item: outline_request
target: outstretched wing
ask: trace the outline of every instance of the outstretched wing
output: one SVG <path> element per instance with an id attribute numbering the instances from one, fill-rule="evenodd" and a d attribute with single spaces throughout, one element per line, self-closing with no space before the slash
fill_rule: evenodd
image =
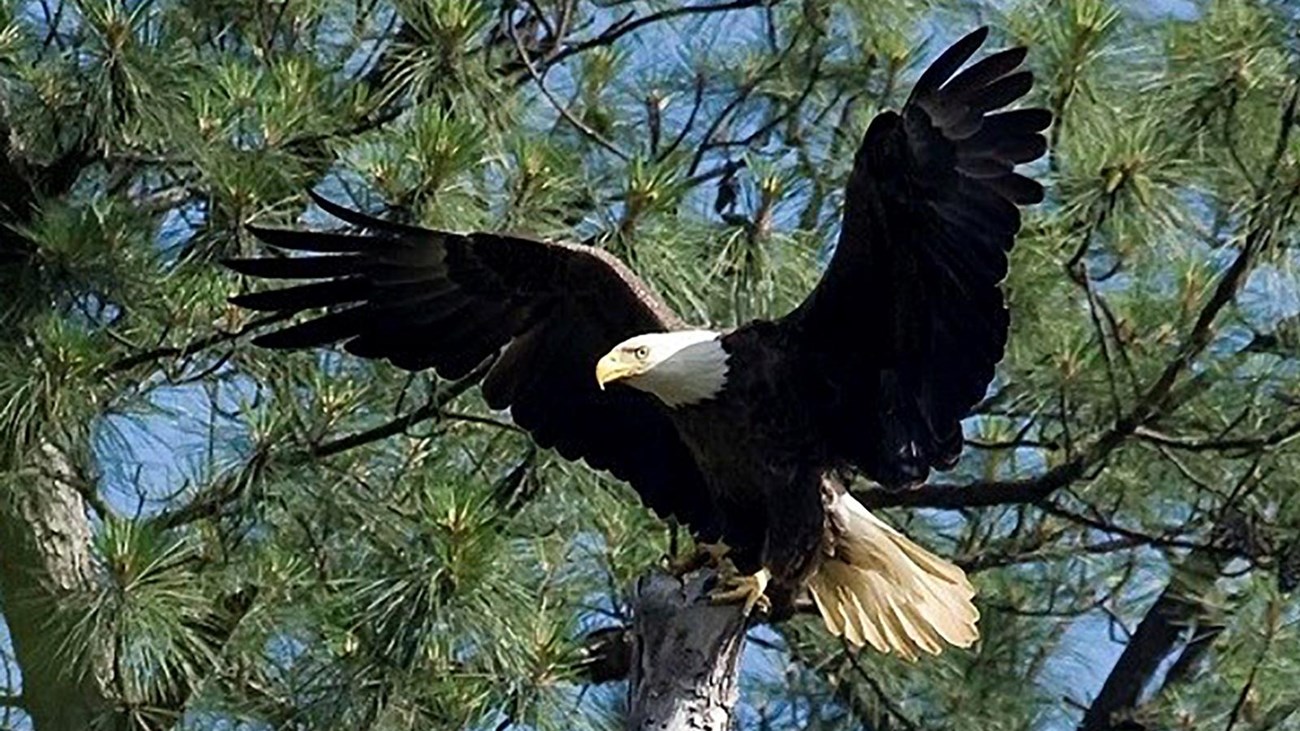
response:
<path id="1" fill-rule="evenodd" d="M 385 222 L 312 195 L 323 210 L 363 230 L 358 233 L 305 231 L 249 227 L 254 236 L 278 249 L 308 254 L 228 260 L 226 264 L 239 273 L 267 279 L 317 280 L 308 283 L 232 297 L 233 304 L 255 310 L 290 313 L 326 307 L 327 313 L 257 337 L 253 343 L 270 348 L 309 348 L 343 341 L 345 351 L 361 357 L 383 359 L 409 371 L 433 368 L 444 378 L 462 378 L 492 355 L 500 353 L 481 384 L 486 402 L 494 408 L 510 408 L 513 421 L 530 432 L 537 444 L 609 472 L 631 484 L 647 505 L 664 517 L 674 516 L 705 536 L 716 532 L 711 507 L 697 465 L 666 414 L 646 395 L 628 388 L 599 390 L 594 375 L 596 360 L 623 340 L 638 334 L 679 328 L 681 323 L 618 258 L 595 248 L 486 233 L 456 234 Z"/>
<path id="2" fill-rule="evenodd" d="M 840 238 L 826 273 L 810 296 L 782 321 L 788 341 L 798 352 L 833 454 L 885 485 L 901 486 L 923 481 L 931 469 L 953 466 L 962 448 L 960 422 L 985 393 L 1007 341 L 1008 315 L 999 285 L 1007 273 L 1007 256 L 1020 226 L 1019 206 L 1041 201 L 1042 186 L 1014 171 L 1015 166 L 1043 156 L 1051 116 L 1045 109 L 1000 110 L 1030 91 L 1032 74 L 1016 70 L 1025 57 L 1025 48 L 997 52 L 957 73 L 985 40 L 988 30 L 982 27 L 951 46 L 922 74 L 901 113 L 883 112 L 872 121 L 857 152 L 848 184 Z"/>

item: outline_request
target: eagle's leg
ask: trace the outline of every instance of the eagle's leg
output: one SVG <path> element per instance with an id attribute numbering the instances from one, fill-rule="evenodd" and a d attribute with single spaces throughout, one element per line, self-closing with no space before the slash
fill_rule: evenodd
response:
<path id="1" fill-rule="evenodd" d="M 762 568 L 753 574 L 745 575 L 738 574 L 728 561 L 719 579 L 718 585 L 709 595 L 710 600 L 715 604 L 743 602 L 743 612 L 747 617 L 756 608 L 765 613 L 769 612 L 771 607 L 770 601 L 766 594 L 771 575 L 767 568 Z"/>
<path id="2" fill-rule="evenodd" d="M 711 543 L 697 542 L 691 552 L 685 555 L 670 557 L 665 560 L 665 570 L 679 578 L 689 573 L 705 567 L 718 567 L 731 548 L 723 543 Z"/>

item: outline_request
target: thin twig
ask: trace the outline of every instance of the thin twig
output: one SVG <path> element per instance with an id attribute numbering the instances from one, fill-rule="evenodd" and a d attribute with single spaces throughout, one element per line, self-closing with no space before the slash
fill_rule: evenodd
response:
<path id="1" fill-rule="evenodd" d="M 1135 431 L 1135 436 L 1145 441 L 1183 451 L 1199 452 L 1210 451 L 1237 452 L 1251 452 L 1266 450 L 1285 445 L 1300 436 L 1300 422 L 1296 422 L 1266 434 L 1247 437 L 1200 439 L 1169 435 L 1146 426 L 1140 426 Z"/>
<path id="2" fill-rule="evenodd" d="M 489 358 L 464 377 L 438 390 L 430 402 L 406 414 L 377 427 L 317 445 L 312 451 L 315 456 L 320 457 L 329 456 L 402 433 L 414 425 L 436 417 L 448 403 L 475 385 L 487 372 L 496 359 Z"/>
<path id="3" fill-rule="evenodd" d="M 537 69 L 522 42 L 514 25 L 507 16 L 505 24 L 510 37 L 529 75 L 533 80 L 542 94 L 564 119 L 584 136 L 623 160 L 629 160 L 630 156 L 598 132 L 574 116 L 546 87 L 543 76 Z"/>
<path id="4" fill-rule="evenodd" d="M 751 8 L 767 4 L 777 4 L 781 0 L 734 0 L 730 2 L 681 6 L 660 11 L 637 19 L 631 14 L 613 23 L 597 36 L 563 49 L 553 54 L 545 60 L 547 66 L 553 66 L 570 57 L 596 47 L 608 46 L 623 36 L 649 25 L 679 17 L 695 14 L 703 14 Z"/>
<path id="5" fill-rule="evenodd" d="M 849 660 L 852 667 L 878 698 L 882 707 L 907 731 L 920 731 L 919 725 L 904 714 L 886 693 L 878 681 L 865 671 L 859 661 L 859 654 L 846 646 L 845 655 Z"/>
<path id="6" fill-rule="evenodd" d="M 195 339 L 182 346 L 163 346 L 144 351 L 118 360 L 104 366 L 101 372 L 105 374 L 114 374 L 170 357 L 186 357 L 197 353 L 210 347 L 235 340 L 250 332 L 263 326 L 288 319 L 293 313 L 282 312 L 261 317 L 250 321 L 239 330 L 221 332 Z"/>

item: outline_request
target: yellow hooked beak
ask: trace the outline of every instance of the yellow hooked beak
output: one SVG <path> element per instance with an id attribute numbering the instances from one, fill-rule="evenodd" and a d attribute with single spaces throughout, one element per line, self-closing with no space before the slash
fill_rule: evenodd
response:
<path id="1" fill-rule="evenodd" d="M 595 370 L 596 380 L 600 389 L 604 390 L 607 384 L 623 379 L 636 374 L 638 370 L 637 364 L 624 361 L 614 351 L 599 359 Z"/>

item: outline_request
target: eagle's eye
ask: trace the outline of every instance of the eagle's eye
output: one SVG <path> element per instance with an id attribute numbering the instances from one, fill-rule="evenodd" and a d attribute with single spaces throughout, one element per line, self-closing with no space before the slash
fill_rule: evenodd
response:
<path id="1" fill-rule="evenodd" d="M 645 360 L 649 355 L 649 350 L 648 346 L 643 345 L 636 348 L 633 352 L 634 357 L 639 360 Z"/>

